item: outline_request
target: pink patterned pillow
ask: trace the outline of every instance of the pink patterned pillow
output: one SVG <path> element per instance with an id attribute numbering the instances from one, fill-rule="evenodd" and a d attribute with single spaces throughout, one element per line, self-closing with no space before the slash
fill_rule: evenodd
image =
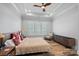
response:
<path id="1" fill-rule="evenodd" d="M 20 44 L 21 40 L 21 38 L 19 34 L 20 33 L 13 33 L 13 38 L 12 38 L 15 44 L 16 45 Z"/>

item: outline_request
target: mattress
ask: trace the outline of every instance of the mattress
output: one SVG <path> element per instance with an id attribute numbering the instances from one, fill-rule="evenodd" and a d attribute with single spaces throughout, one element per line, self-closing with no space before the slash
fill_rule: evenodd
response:
<path id="1" fill-rule="evenodd" d="M 50 52 L 51 48 L 51 47 L 48 42 L 46 42 L 43 38 L 37 37 L 32 38 L 34 37 L 30 38 L 26 38 L 21 42 L 22 43 L 17 46 L 16 47 L 16 55 L 25 54 L 33 53 L 44 52 Z"/>

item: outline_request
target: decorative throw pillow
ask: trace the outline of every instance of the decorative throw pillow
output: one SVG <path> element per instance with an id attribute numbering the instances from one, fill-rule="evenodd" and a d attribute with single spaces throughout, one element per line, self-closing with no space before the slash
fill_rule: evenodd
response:
<path id="1" fill-rule="evenodd" d="M 15 45 L 13 41 L 14 40 L 9 39 L 11 40 L 7 40 L 5 43 L 5 46 L 10 47 L 16 46 Z"/>
<path id="2" fill-rule="evenodd" d="M 16 45 L 20 44 L 21 40 L 21 38 L 19 34 L 20 33 L 13 33 L 13 38 L 12 38 L 15 44 Z"/>

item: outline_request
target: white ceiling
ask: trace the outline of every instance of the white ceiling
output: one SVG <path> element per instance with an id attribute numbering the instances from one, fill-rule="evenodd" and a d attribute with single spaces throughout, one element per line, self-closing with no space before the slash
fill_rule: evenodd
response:
<path id="1" fill-rule="evenodd" d="M 35 4 L 33 3 L 26 3 L 22 4 L 24 3 L 18 3 L 20 4 L 15 4 L 23 13 L 24 11 L 24 9 L 31 10 L 33 12 L 37 12 L 42 13 L 43 12 L 41 8 L 32 6 Z M 56 4 L 52 4 L 47 7 L 46 8 L 46 12 L 51 11 L 53 10 L 51 9 L 55 7 L 54 6 L 58 5 Z M 35 3 L 36 5 L 40 5 L 40 3 Z"/>
<path id="2" fill-rule="evenodd" d="M 26 11 L 31 13 L 34 14 L 36 13 L 37 15 L 45 15 L 45 14 L 48 14 L 48 15 L 57 15 L 65 10 L 73 6 L 76 5 L 75 3 L 53 3 L 47 7 L 46 7 L 46 12 L 43 12 L 41 8 L 35 7 L 33 6 L 34 4 L 40 5 L 40 3 L 11 3 L 20 14 L 26 14 Z M 25 11 L 25 10 L 27 10 Z"/>

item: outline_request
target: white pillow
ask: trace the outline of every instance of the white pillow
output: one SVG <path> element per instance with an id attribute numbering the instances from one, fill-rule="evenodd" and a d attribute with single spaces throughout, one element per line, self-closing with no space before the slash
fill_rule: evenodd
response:
<path id="1" fill-rule="evenodd" d="M 50 36 L 46 36 L 46 38 L 50 38 Z"/>
<path id="2" fill-rule="evenodd" d="M 11 40 L 7 40 L 5 43 L 5 46 L 10 47 L 16 46 L 15 45 L 12 39 L 9 39 Z"/>

